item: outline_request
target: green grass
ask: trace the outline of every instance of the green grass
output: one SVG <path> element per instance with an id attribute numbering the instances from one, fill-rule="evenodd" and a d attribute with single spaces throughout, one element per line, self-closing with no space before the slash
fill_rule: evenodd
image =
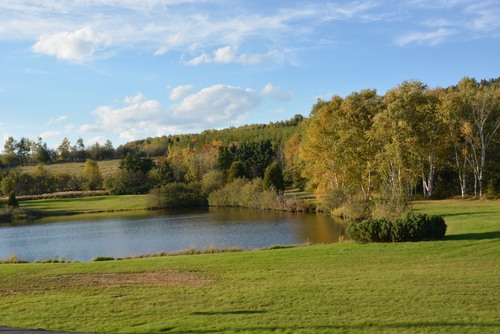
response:
<path id="1" fill-rule="evenodd" d="M 108 196 L 98 196 L 74 198 L 42 199 L 21 201 L 19 203 L 21 208 L 28 209 L 40 210 L 50 215 L 50 214 L 68 212 L 82 213 L 103 212 L 134 210 L 142 210 L 147 208 L 148 195 L 112 195 Z"/>
<path id="2" fill-rule="evenodd" d="M 106 333 L 160 333 L 169 332 L 210 333 L 219 332 L 264 333 L 499 333 L 500 326 L 500 201 L 441 201 L 417 203 L 414 210 L 434 214 L 443 214 L 449 227 L 449 234 L 444 241 L 394 244 L 365 244 L 345 243 L 261 251 L 88 263 L 0 265 L 0 325 L 58 330 Z"/>

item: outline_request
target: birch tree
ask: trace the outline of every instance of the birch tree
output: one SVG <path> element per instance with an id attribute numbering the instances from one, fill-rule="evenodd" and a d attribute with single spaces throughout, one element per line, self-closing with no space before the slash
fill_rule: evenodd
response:
<path id="1" fill-rule="evenodd" d="M 472 168 L 474 175 L 474 191 L 475 195 L 483 196 L 483 184 L 485 172 L 485 165 L 489 148 L 496 137 L 500 128 L 500 88 L 498 84 L 484 85 L 480 85 L 473 79 L 465 78 L 459 82 L 457 88 L 462 104 L 465 109 L 461 112 L 457 111 L 458 115 L 462 116 L 461 123 L 461 132 L 467 144 L 468 152 L 466 157 Z"/>

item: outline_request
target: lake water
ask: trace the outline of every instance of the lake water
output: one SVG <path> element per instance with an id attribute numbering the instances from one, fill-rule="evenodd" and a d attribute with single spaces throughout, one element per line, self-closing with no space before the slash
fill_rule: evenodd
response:
<path id="1" fill-rule="evenodd" d="M 32 261 L 57 257 L 72 261 L 90 261 L 97 256 L 125 257 L 141 254 L 178 251 L 194 247 L 201 249 L 211 246 L 224 247 L 241 247 L 245 249 L 264 248 L 274 245 L 290 245 L 306 243 L 336 243 L 344 231 L 344 224 L 324 215 L 265 212 L 258 212 L 246 210 L 209 209 L 193 211 L 149 212 L 118 214 L 108 214 L 104 216 L 88 216 L 58 217 L 21 225 L 0 225 L 0 258 L 5 259 L 14 254 L 20 259 Z"/>

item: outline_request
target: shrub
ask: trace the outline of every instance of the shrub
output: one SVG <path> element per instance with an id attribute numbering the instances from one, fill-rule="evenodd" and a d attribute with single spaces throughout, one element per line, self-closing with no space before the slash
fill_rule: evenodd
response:
<path id="1" fill-rule="evenodd" d="M 362 242 L 400 242 L 411 241 L 434 240 L 441 239 L 444 237 L 447 227 L 444 220 L 441 216 L 429 216 L 425 214 L 407 214 L 404 218 L 391 221 L 384 219 L 371 219 L 365 220 L 359 223 L 350 224 L 346 230 L 346 234 L 355 241 Z"/>
<path id="2" fill-rule="evenodd" d="M 8 202 L 7 203 L 8 207 L 13 208 L 18 208 L 19 206 L 19 204 L 14 191 L 11 191 L 8 198 Z"/>
<path id="3" fill-rule="evenodd" d="M 96 256 L 93 260 L 94 262 L 109 261 L 114 261 L 115 259 L 114 257 L 104 256 Z"/>
<path id="4" fill-rule="evenodd" d="M 177 183 L 170 183 L 159 188 L 154 189 L 150 192 L 149 201 L 149 207 L 154 208 L 169 208 L 192 207 L 206 206 L 208 204 L 206 197 L 202 194 L 201 187 L 198 183 L 192 183 L 188 184 L 175 182 Z"/>
<path id="5" fill-rule="evenodd" d="M 218 190 L 219 189 L 224 186 L 224 176 L 222 172 L 217 170 L 212 170 L 205 174 L 202 179 L 201 184 L 202 182 L 202 192 L 207 196 L 214 191 Z"/>
<path id="6" fill-rule="evenodd" d="M 130 194 L 145 194 L 150 190 L 151 186 L 151 181 L 147 174 L 145 174 L 141 171 L 136 172 L 132 171 L 129 171 L 125 169 L 121 169 L 116 173 L 112 176 L 107 178 L 104 183 L 106 188 L 110 193 L 115 195 Z"/>

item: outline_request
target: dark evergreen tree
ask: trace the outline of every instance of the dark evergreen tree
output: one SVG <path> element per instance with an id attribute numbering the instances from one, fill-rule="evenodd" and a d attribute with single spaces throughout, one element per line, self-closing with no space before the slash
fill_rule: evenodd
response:
<path id="1" fill-rule="evenodd" d="M 277 162 L 273 162 L 272 164 L 267 167 L 264 174 L 263 185 L 264 190 L 269 190 L 273 189 L 279 194 L 283 194 L 284 190 L 285 190 L 285 186 L 282 169 Z"/>

